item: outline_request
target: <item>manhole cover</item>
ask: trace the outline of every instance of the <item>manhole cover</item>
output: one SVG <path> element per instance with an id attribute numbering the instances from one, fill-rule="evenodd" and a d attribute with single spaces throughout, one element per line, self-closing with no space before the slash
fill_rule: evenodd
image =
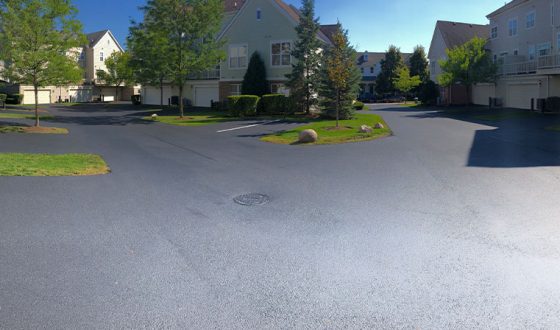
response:
<path id="1" fill-rule="evenodd" d="M 239 195 L 233 199 L 235 203 L 246 206 L 256 206 L 265 204 L 269 202 L 270 200 L 269 196 L 263 194 L 253 193 L 248 194 Z"/>

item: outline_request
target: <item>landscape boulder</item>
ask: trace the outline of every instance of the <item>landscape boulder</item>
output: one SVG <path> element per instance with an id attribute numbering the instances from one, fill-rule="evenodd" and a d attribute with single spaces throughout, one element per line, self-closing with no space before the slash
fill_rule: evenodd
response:
<path id="1" fill-rule="evenodd" d="M 312 143 L 317 141 L 318 135 L 315 130 L 309 129 L 308 129 L 301 131 L 299 134 L 299 138 L 298 142 L 303 143 Z"/>
<path id="2" fill-rule="evenodd" d="M 376 123 L 374 127 L 376 129 L 381 129 L 385 128 L 383 124 L 381 123 Z"/>
<path id="3" fill-rule="evenodd" d="M 367 125 L 361 125 L 359 131 L 359 133 L 371 133 L 373 132 L 373 128 Z"/>

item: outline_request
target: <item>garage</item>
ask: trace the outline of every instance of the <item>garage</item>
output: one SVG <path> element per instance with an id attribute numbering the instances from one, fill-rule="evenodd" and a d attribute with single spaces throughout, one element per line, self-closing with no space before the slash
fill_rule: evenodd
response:
<path id="1" fill-rule="evenodd" d="M 38 90 L 38 104 L 50 104 L 51 102 L 51 91 L 49 90 Z M 34 90 L 24 90 L 23 96 L 24 95 L 22 103 L 25 104 L 35 104 L 35 94 Z"/>
<path id="2" fill-rule="evenodd" d="M 539 98 L 539 93 L 540 87 L 537 82 L 529 82 L 523 83 L 508 84 L 507 93 L 507 98 L 506 107 L 524 109 L 531 109 L 531 99 L 535 99 Z"/>
<path id="3" fill-rule="evenodd" d="M 472 87 L 472 103 L 476 105 L 482 105 L 487 106 L 489 103 L 489 98 L 495 98 L 495 84 L 478 84 L 473 86 Z"/>
<path id="4" fill-rule="evenodd" d="M 153 105 L 160 105 L 161 97 L 161 91 L 159 87 L 148 86 L 143 88 L 141 92 L 142 100 L 142 104 Z M 167 106 L 168 102 L 172 95 L 172 89 L 168 86 L 164 86 L 163 91 L 163 104 Z"/>
<path id="5" fill-rule="evenodd" d="M 77 89 L 71 89 L 69 90 L 69 94 L 70 102 L 83 103 L 92 101 L 92 89 L 89 89 L 79 88 Z"/>
<path id="6" fill-rule="evenodd" d="M 211 101 L 219 101 L 219 92 L 218 87 L 208 86 L 194 86 L 194 105 L 198 107 L 211 107 Z"/>

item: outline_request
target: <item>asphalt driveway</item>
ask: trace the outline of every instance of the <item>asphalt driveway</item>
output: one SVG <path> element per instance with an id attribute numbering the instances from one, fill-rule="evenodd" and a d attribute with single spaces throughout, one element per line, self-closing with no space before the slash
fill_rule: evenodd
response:
<path id="1" fill-rule="evenodd" d="M 385 118 L 396 135 L 379 140 L 345 145 L 305 146 L 270 145 L 259 141 L 259 136 L 294 125 L 278 122 L 220 133 L 216 132 L 248 123 L 226 123 L 203 127 L 178 127 L 142 121 L 134 110 L 88 107 L 52 109 L 57 118 L 48 125 L 70 128 L 69 136 L 0 135 L 0 152 L 84 152 L 101 154 L 112 169 L 112 174 L 95 177 L 38 178 L 0 178 L 0 329 L 56 328 L 79 329 L 122 328 L 329 328 L 556 328 L 560 327 L 560 133 L 545 132 L 522 120 L 493 123 L 398 107 L 374 106 L 374 110 Z M 248 193 L 268 194 L 270 203 L 250 207 L 233 203 L 233 197 Z"/>

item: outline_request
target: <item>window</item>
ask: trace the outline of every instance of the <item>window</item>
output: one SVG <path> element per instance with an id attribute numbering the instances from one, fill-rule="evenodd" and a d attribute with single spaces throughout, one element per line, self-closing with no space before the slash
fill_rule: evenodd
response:
<path id="1" fill-rule="evenodd" d="M 436 70 L 436 62 L 434 61 L 430 63 L 431 67 L 431 70 L 433 74 Z"/>
<path id="2" fill-rule="evenodd" d="M 291 63 L 291 42 L 273 42 L 271 45 L 271 66 L 289 66 Z"/>
<path id="3" fill-rule="evenodd" d="M 560 52 L 560 33 L 558 33 L 557 36 L 557 51 Z"/>
<path id="4" fill-rule="evenodd" d="M 498 27 L 496 26 L 494 27 L 492 27 L 491 32 L 491 37 L 492 39 L 496 39 L 498 36 Z"/>
<path id="5" fill-rule="evenodd" d="M 536 16 L 536 12 L 535 11 L 531 11 L 533 12 L 528 13 L 526 17 L 526 28 L 529 29 L 533 28 L 535 25 Z"/>
<path id="6" fill-rule="evenodd" d="M 271 93 L 274 94 L 284 94 L 285 90 L 285 88 L 284 84 L 280 83 L 271 83 Z"/>
<path id="7" fill-rule="evenodd" d="M 519 52 L 516 48 L 513 52 L 514 57 L 515 56 L 518 56 Z"/>
<path id="8" fill-rule="evenodd" d="M 362 74 L 364 73 L 364 69 L 365 68 L 361 67 L 360 70 Z"/>
<path id="9" fill-rule="evenodd" d="M 256 18 L 259 22 L 261 20 L 262 16 L 262 12 L 260 8 L 258 10 L 257 8 L 256 14 Z"/>
<path id="10" fill-rule="evenodd" d="M 549 43 L 542 43 L 544 44 L 539 44 L 537 47 L 537 53 L 539 57 L 547 56 L 550 55 L 551 44 Z"/>
<path id="11" fill-rule="evenodd" d="M 509 32 L 509 36 L 516 36 L 517 34 L 517 19 L 513 19 L 508 22 Z"/>
<path id="12" fill-rule="evenodd" d="M 370 73 L 373 74 L 374 72 L 374 67 L 370 67 Z"/>
<path id="13" fill-rule="evenodd" d="M 100 61 L 102 61 L 103 63 L 104 59 L 104 53 L 102 50 L 100 53 Z"/>
<path id="14" fill-rule="evenodd" d="M 230 87 L 230 95 L 240 95 L 241 93 L 241 84 L 231 84 Z"/>
<path id="15" fill-rule="evenodd" d="M 369 55 L 370 54 L 366 53 L 364 55 L 364 61 L 367 62 L 369 61 Z"/>
<path id="16" fill-rule="evenodd" d="M 528 48 L 528 56 L 530 61 L 531 61 L 535 60 L 536 54 L 536 50 L 535 45 L 530 45 Z"/>
<path id="17" fill-rule="evenodd" d="M 83 50 L 80 54 L 79 58 L 80 60 L 84 60 L 85 58 L 85 53 Z"/>
<path id="18" fill-rule="evenodd" d="M 493 56 L 493 62 L 496 63 L 497 63 L 498 59 L 497 55 L 495 53 Z"/>
<path id="19" fill-rule="evenodd" d="M 246 45 L 230 45 L 229 50 L 229 67 L 232 68 L 246 68 L 247 66 L 247 59 L 248 49 L 247 51 L 248 46 Z"/>

